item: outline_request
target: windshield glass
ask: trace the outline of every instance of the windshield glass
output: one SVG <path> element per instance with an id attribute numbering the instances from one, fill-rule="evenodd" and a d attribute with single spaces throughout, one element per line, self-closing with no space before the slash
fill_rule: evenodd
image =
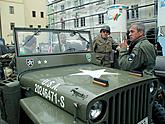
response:
<path id="1" fill-rule="evenodd" d="M 25 29 L 15 28 L 15 40 L 17 48 L 17 55 L 20 56 L 30 55 L 56 54 L 66 53 L 83 52 L 89 52 L 90 50 L 90 41 L 91 43 L 90 37 L 90 33 L 87 31 L 81 31 L 63 30 L 44 29 Z"/>

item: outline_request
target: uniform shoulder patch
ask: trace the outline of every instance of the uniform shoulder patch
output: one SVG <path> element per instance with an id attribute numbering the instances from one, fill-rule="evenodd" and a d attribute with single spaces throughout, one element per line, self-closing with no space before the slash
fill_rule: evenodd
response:
<path id="1" fill-rule="evenodd" d="M 135 53 L 131 53 L 128 58 L 128 61 L 132 61 L 135 57 L 136 56 Z"/>

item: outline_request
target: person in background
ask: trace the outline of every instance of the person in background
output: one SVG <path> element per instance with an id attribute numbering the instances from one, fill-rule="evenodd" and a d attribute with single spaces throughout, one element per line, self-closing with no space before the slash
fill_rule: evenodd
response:
<path id="1" fill-rule="evenodd" d="M 7 48 L 5 44 L 5 40 L 2 38 L 0 38 L 0 55 L 3 55 L 7 53 L 8 52 Z"/>
<path id="2" fill-rule="evenodd" d="M 157 40 L 158 30 L 154 28 L 149 29 L 146 33 L 146 36 L 149 42 L 153 44 L 155 47 L 156 52 L 158 56 L 162 56 L 163 55 L 162 51 L 162 47 L 158 41 L 157 43 Z"/>
<path id="3" fill-rule="evenodd" d="M 129 30 L 130 44 L 128 49 L 128 47 L 127 40 L 124 40 L 119 46 L 119 58 L 118 60 L 120 68 L 124 70 L 130 71 L 134 71 L 143 72 L 148 74 L 152 74 L 154 69 L 156 58 L 156 54 L 154 46 L 149 42 L 145 36 L 145 27 L 143 23 L 132 23 Z"/>
<path id="4" fill-rule="evenodd" d="M 111 67 L 111 59 L 112 59 L 111 57 L 112 47 L 116 45 L 117 47 L 117 43 L 115 43 L 110 35 L 111 31 L 110 33 L 110 28 L 109 26 L 105 26 L 101 28 L 100 33 L 99 35 L 94 38 L 93 45 L 93 49 L 96 54 L 96 59 L 97 63 L 96 64 L 105 66 L 110 67 Z"/>
<path id="5" fill-rule="evenodd" d="M 21 48 L 20 53 L 22 55 L 29 55 L 33 54 L 37 52 L 36 49 L 36 43 L 37 45 L 36 37 L 28 35 L 27 37 L 26 35 L 25 41 Z"/>
<path id="6" fill-rule="evenodd" d="M 62 52 L 64 52 L 66 49 L 66 35 L 64 34 L 59 34 L 60 43 Z"/>

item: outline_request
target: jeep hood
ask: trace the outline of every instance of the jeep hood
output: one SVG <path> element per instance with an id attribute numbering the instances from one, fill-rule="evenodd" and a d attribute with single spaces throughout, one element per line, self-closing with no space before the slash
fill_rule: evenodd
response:
<path id="1" fill-rule="evenodd" d="M 129 74 L 129 72 L 102 67 L 90 64 L 85 64 L 83 65 L 76 65 L 51 68 L 45 68 L 47 69 L 29 71 L 21 75 L 20 76 L 20 81 L 22 86 L 27 88 L 49 101 L 56 105 L 72 114 L 74 114 L 75 110 L 75 104 L 79 104 L 79 111 L 77 116 L 82 120 L 86 121 L 86 109 L 89 102 L 93 100 L 93 99 L 118 88 L 122 87 L 153 78 L 155 77 L 147 76 L 140 77 L 133 75 Z M 97 84 L 93 83 L 94 78 L 102 79 L 108 82 L 110 84 L 106 87 L 104 87 Z"/>

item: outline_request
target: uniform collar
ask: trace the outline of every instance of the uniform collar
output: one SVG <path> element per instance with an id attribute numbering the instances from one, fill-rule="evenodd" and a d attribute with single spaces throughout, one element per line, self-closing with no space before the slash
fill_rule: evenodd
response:
<path id="1" fill-rule="evenodd" d="M 147 38 L 145 36 L 141 36 L 143 37 L 139 37 L 136 41 L 131 42 L 131 45 L 135 45 L 139 42 L 145 40 Z"/>

